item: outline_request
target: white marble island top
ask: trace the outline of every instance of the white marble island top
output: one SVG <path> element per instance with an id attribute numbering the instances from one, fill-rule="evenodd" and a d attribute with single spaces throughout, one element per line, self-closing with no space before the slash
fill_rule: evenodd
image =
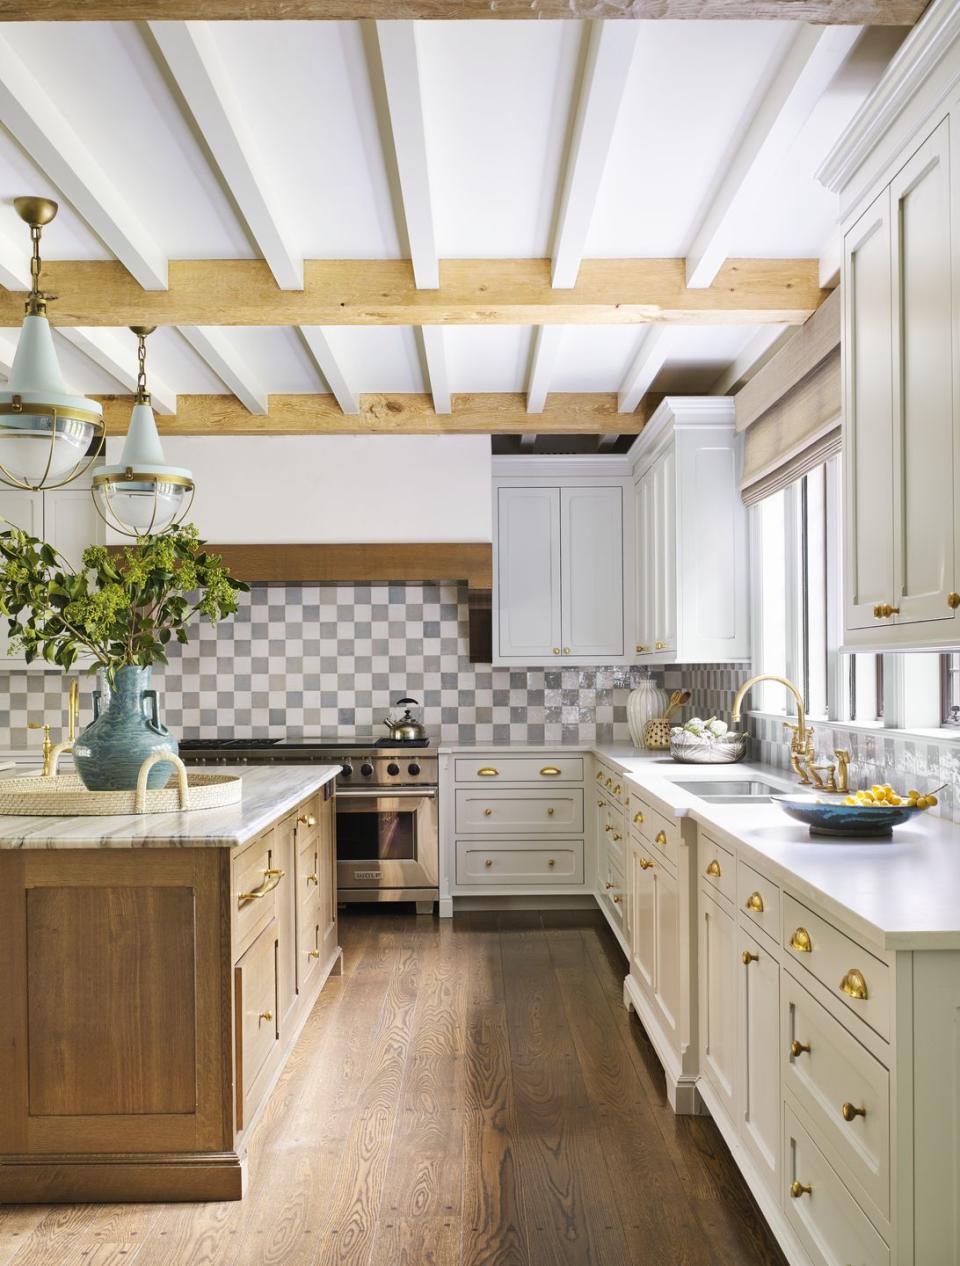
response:
<path id="1" fill-rule="evenodd" d="M 217 770 L 242 776 L 242 801 L 225 808 L 158 814 L 75 817 L 0 816 L 0 849 L 113 849 L 156 847 L 234 847 L 244 844 L 338 775 L 339 765 L 269 765 L 263 766 L 235 766 Z"/>

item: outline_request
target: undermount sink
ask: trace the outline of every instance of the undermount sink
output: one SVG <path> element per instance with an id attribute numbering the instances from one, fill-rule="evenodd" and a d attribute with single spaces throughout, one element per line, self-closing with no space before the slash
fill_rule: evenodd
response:
<path id="1" fill-rule="evenodd" d="M 674 783 L 697 797 L 709 802 L 746 803 L 769 800 L 771 796 L 783 794 L 783 789 L 765 781 L 756 779 L 698 780 L 684 780 L 677 779 Z"/>

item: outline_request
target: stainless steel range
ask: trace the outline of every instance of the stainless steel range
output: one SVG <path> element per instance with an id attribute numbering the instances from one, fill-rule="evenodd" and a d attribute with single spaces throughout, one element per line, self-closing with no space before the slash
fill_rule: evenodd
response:
<path id="1" fill-rule="evenodd" d="M 341 736 L 280 740 L 250 738 L 225 740 L 182 740 L 179 749 L 187 764 L 304 763 L 340 764 L 341 772 L 337 778 L 336 815 L 338 878 L 338 899 L 342 902 L 415 901 L 420 914 L 430 911 L 438 897 L 439 854 L 438 763 L 436 748 L 427 740 L 403 742 L 369 736 Z"/>

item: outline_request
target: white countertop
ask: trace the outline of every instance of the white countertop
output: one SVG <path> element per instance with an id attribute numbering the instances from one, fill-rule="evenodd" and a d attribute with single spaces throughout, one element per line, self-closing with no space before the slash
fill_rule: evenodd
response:
<path id="1" fill-rule="evenodd" d="M 804 897 L 860 933 L 865 940 L 884 950 L 960 949 L 960 826 L 930 814 L 919 815 L 894 830 L 892 839 L 836 840 L 811 837 L 806 826 L 787 817 L 775 803 L 722 804 L 705 801 L 683 789 L 683 781 L 762 779 L 790 791 L 800 790 L 791 772 L 747 762 L 725 765 L 680 765 L 663 752 L 638 751 L 629 744 L 476 744 L 442 746 L 442 752 L 537 753 L 564 750 L 590 752 L 620 770 L 642 795 L 667 817 L 691 817 L 723 843 L 735 847 L 771 879 L 789 888 L 801 902 Z"/>
<path id="2" fill-rule="evenodd" d="M 24 817 L 0 816 L 0 849 L 65 849 L 167 847 L 234 847 L 245 843 L 336 776 L 340 769 L 339 765 L 273 765 L 218 767 L 218 771 L 242 775 L 242 801 L 224 808 L 159 814 L 76 817 Z"/>

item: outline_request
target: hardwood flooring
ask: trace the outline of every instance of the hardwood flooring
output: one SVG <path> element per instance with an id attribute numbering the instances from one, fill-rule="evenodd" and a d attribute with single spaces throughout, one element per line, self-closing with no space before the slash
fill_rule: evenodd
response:
<path id="1" fill-rule="evenodd" d="M 343 916 L 344 975 L 328 982 L 250 1144 L 250 1192 L 243 1202 L 197 1205 L 0 1207 L 0 1266 L 622 1266 L 783 1266 L 784 1261 L 709 1118 L 674 1117 L 666 1101 L 662 1071 L 639 1022 L 621 1006 L 624 959 L 599 914 L 584 912 L 470 914 L 441 922 L 384 909 Z"/>

